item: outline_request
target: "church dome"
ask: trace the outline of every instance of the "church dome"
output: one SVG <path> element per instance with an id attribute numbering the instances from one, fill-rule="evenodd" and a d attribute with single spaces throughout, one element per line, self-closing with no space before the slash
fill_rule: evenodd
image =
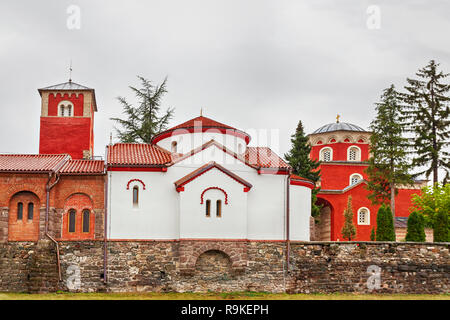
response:
<path id="1" fill-rule="evenodd" d="M 337 123 L 333 123 L 327 124 L 319 128 L 312 133 L 313 134 L 319 134 L 337 131 L 344 131 L 363 132 L 367 132 L 366 130 L 356 125 L 350 123 L 340 122 L 335 122 Z"/>

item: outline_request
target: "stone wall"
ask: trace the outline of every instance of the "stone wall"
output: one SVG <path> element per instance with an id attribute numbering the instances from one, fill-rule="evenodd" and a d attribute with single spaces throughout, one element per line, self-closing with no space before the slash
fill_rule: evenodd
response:
<path id="1" fill-rule="evenodd" d="M 23 242 L 12 242 L 0 244 L 0 291 L 25 292 L 43 292 L 59 290 L 77 292 L 111 292 L 156 291 L 160 292 L 255 291 L 306 293 L 356 292 L 361 293 L 448 293 L 450 286 L 450 261 L 448 244 L 425 243 L 419 244 L 410 243 L 336 242 L 291 242 L 290 261 L 290 271 L 286 271 L 286 244 L 282 242 L 230 241 L 110 241 L 107 245 L 107 284 L 104 283 L 104 241 L 94 241 L 60 242 L 60 254 L 62 281 L 59 281 L 55 245 L 50 241 L 42 240 L 37 243 Z"/>

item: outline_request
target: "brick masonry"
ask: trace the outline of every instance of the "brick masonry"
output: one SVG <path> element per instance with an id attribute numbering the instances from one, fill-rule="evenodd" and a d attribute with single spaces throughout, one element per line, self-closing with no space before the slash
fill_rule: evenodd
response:
<path id="1" fill-rule="evenodd" d="M 72 241 L 60 242 L 62 281 L 58 281 L 55 244 L 47 240 L 36 242 L 12 242 L 0 244 L 0 291 L 19 292 L 44 292 L 60 290 L 78 292 L 112 292 L 153 291 L 160 292 L 255 291 L 302 293 L 330 293 L 334 292 L 381 293 L 448 293 L 450 286 L 450 269 L 449 244 L 427 243 L 384 243 L 362 242 L 349 243 L 339 242 L 305 242 L 291 243 L 290 272 L 286 270 L 285 242 L 223 241 L 108 241 L 108 284 L 103 282 L 103 241 Z M 371 282 L 376 286 L 367 286 Z"/>

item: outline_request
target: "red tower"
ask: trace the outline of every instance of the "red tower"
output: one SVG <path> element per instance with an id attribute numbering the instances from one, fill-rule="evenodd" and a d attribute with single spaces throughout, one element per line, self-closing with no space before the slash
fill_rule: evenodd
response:
<path id="1" fill-rule="evenodd" d="M 322 126 L 309 135 L 309 140 L 312 147 L 310 158 L 322 161 L 320 167 L 321 173 L 320 190 L 317 196 L 318 202 L 322 207 L 316 231 L 316 240 L 329 240 L 333 241 L 344 240 L 341 233 L 344 222 L 343 212 L 347 205 L 347 198 L 351 196 L 354 215 L 354 224 L 357 230 L 356 240 L 366 241 L 370 239 L 371 230 L 376 227 L 376 218 L 379 207 L 372 204 L 368 198 L 369 192 L 366 188 L 367 182 L 367 175 L 364 171 L 367 169 L 370 149 L 369 145 L 371 133 L 358 126 L 348 123 L 343 123 L 337 122 Z M 396 225 L 406 221 L 410 211 L 412 194 L 420 192 L 420 188 L 424 186 L 425 181 L 417 181 L 414 186 L 399 186 L 396 198 Z M 401 236 L 397 231 L 397 238 L 401 240 Z"/>
<path id="2" fill-rule="evenodd" d="M 40 135 L 39 154 L 60 154 L 65 153 L 70 155 L 74 159 L 88 159 L 92 158 L 94 147 L 94 133 L 93 129 L 94 121 L 94 113 L 97 109 L 94 89 L 89 88 L 75 83 L 70 80 L 68 82 L 44 88 L 38 90 L 41 96 L 42 102 L 40 124 Z"/>

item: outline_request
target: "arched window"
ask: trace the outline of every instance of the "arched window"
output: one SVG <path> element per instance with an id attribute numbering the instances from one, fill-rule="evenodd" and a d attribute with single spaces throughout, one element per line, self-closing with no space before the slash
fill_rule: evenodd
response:
<path id="1" fill-rule="evenodd" d="M 138 186 L 134 186 L 133 189 L 133 205 L 134 207 L 138 206 L 139 198 L 139 188 Z"/>
<path id="2" fill-rule="evenodd" d="M 361 180 L 362 180 L 362 176 L 359 174 L 352 174 L 350 177 L 350 185 L 353 185 L 357 183 Z"/>
<path id="3" fill-rule="evenodd" d="M 84 211 L 83 209 L 82 224 L 82 232 L 87 233 L 91 232 L 90 231 L 90 211 L 86 209 Z"/>
<path id="4" fill-rule="evenodd" d="M 210 217 L 211 206 L 211 202 L 210 200 L 206 200 L 206 204 L 205 208 L 206 212 L 205 213 L 206 217 Z"/>
<path id="5" fill-rule="evenodd" d="M 217 200 L 216 203 L 216 217 L 221 217 L 222 215 L 221 210 L 222 204 L 221 200 Z"/>
<path id="6" fill-rule="evenodd" d="M 347 153 L 348 151 L 347 157 L 348 161 L 360 161 L 361 157 L 361 153 L 359 148 L 355 146 L 351 146 L 353 147 L 349 147 Z"/>
<path id="7" fill-rule="evenodd" d="M 21 202 L 20 201 L 17 205 L 17 220 L 22 220 L 23 218 L 23 203 Z"/>
<path id="8" fill-rule="evenodd" d="M 324 147 L 326 148 L 321 149 L 320 154 L 320 160 L 326 162 L 332 161 L 332 149 L 328 147 Z"/>
<path id="9" fill-rule="evenodd" d="M 27 219 L 29 220 L 33 220 L 34 212 L 34 203 L 30 202 L 29 204 L 28 202 L 28 210 Z"/>
<path id="10" fill-rule="evenodd" d="M 69 101 L 63 101 L 58 104 L 58 116 L 63 117 L 68 117 L 72 116 L 73 104 Z"/>
<path id="11" fill-rule="evenodd" d="M 76 212 L 74 209 L 70 209 L 69 211 L 68 224 L 68 232 L 70 233 L 74 233 L 76 230 Z"/>
<path id="12" fill-rule="evenodd" d="M 173 141 L 171 145 L 172 154 L 173 153 L 177 153 L 177 141 Z"/>
<path id="13" fill-rule="evenodd" d="M 370 219 L 369 210 L 366 208 L 360 208 L 358 211 L 358 225 L 370 225 Z"/>

